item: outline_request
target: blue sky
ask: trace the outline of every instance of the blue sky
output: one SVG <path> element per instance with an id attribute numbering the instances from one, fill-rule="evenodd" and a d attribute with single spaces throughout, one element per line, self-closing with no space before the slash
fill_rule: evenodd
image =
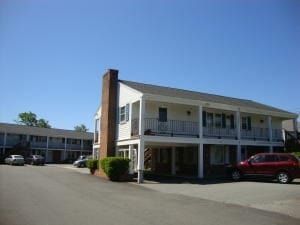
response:
<path id="1" fill-rule="evenodd" d="M 209 0 L 205 1 L 197 0 L 150 0 L 105 1 L 99 0 L 0 0 L 0 122 L 14 122 L 20 112 L 32 111 L 40 118 L 47 119 L 52 127 L 70 129 L 83 122 L 92 132 L 94 122 L 93 118 L 101 99 L 101 81 L 103 73 L 109 68 L 118 69 L 120 79 L 173 87 L 253 100 L 294 112 L 300 112 L 299 86 L 300 82 L 300 1 L 296 0 Z"/>

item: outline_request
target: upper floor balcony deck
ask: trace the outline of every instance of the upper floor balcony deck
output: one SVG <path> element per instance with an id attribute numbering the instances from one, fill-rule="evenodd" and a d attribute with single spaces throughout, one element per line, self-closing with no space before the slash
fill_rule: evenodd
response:
<path id="1" fill-rule="evenodd" d="M 181 137 L 199 138 L 200 123 L 196 121 L 188 121 L 174 120 L 160 121 L 156 118 L 144 118 L 144 135 L 158 136 Z M 270 135 L 269 128 L 253 127 L 245 129 L 244 130 L 241 126 L 240 131 L 241 139 L 259 141 L 257 140 L 268 141 L 272 138 L 273 142 L 274 141 L 282 141 L 283 139 L 281 129 L 272 129 L 272 137 Z M 238 139 L 238 129 L 235 127 L 230 128 L 226 127 L 225 128 L 212 126 L 203 127 L 203 137 L 206 138 L 229 139 Z M 139 119 L 133 119 L 131 126 L 131 133 L 133 137 L 139 135 Z"/>

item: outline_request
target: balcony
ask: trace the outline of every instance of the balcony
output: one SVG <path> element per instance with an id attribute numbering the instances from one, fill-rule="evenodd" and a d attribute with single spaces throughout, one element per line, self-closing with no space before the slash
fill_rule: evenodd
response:
<path id="1" fill-rule="evenodd" d="M 269 130 L 268 128 L 264 128 L 252 127 L 252 128 L 248 130 L 244 129 L 241 129 L 241 139 L 256 140 L 262 140 L 264 141 L 269 140 Z"/>
<path id="2" fill-rule="evenodd" d="M 7 138 L 6 142 L 6 146 L 14 146 L 22 142 L 26 142 L 25 141 L 14 139 Z"/>
<path id="3" fill-rule="evenodd" d="M 162 122 L 155 118 L 146 118 L 144 128 L 145 128 L 144 133 L 146 135 L 168 136 L 173 137 L 199 137 L 199 122 L 185 121 L 173 120 L 169 120 L 165 122 Z M 139 123 L 138 119 L 134 119 L 133 121 L 132 119 L 132 135 L 135 136 L 139 134 Z"/>
<path id="4" fill-rule="evenodd" d="M 47 142 L 30 142 L 30 147 L 33 148 L 47 148 Z"/>
<path id="5" fill-rule="evenodd" d="M 81 144 L 67 144 L 67 149 L 70 150 L 81 150 Z"/>
<path id="6" fill-rule="evenodd" d="M 162 122 L 155 118 L 146 118 L 144 125 L 144 135 L 159 136 L 182 137 L 199 137 L 199 123 L 191 121 L 169 120 L 165 122 Z M 203 137 L 207 138 L 230 139 L 237 139 L 237 128 L 218 128 L 211 126 L 213 127 L 203 127 Z M 247 140 L 262 141 L 270 141 L 269 133 L 269 129 L 267 128 L 252 127 L 251 130 L 241 129 L 241 139 Z M 132 132 L 132 136 L 139 136 L 139 119 L 133 119 L 131 128 Z M 273 129 L 272 132 L 273 141 L 282 141 L 282 134 L 281 129 Z"/>
<path id="7" fill-rule="evenodd" d="M 273 141 L 277 141 L 282 142 L 283 140 L 283 136 L 282 129 L 273 129 L 272 132 L 272 137 Z"/>
<path id="8" fill-rule="evenodd" d="M 203 137 L 214 138 L 221 138 L 236 139 L 237 137 L 237 132 L 235 128 L 231 129 L 232 128 L 225 128 L 207 127 L 203 127 Z"/>
<path id="9" fill-rule="evenodd" d="M 48 147 L 50 149 L 65 149 L 65 144 L 63 143 L 53 142 L 49 142 Z"/>

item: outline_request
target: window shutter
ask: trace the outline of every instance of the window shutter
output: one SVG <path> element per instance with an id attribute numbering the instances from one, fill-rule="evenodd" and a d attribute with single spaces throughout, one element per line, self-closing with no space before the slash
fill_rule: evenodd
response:
<path id="1" fill-rule="evenodd" d="M 226 115 L 224 114 L 222 114 L 222 128 L 226 128 Z"/>
<path id="2" fill-rule="evenodd" d="M 126 120 L 127 121 L 129 121 L 129 106 L 130 106 L 128 102 L 126 105 L 125 111 L 126 113 L 125 112 Z"/>
<path id="3" fill-rule="evenodd" d="M 247 124 L 248 130 L 251 130 L 251 118 L 249 115 L 247 118 Z"/>
<path id="4" fill-rule="evenodd" d="M 202 114 L 202 119 L 203 127 L 206 127 L 206 119 L 207 121 L 206 116 L 206 111 L 203 111 Z"/>

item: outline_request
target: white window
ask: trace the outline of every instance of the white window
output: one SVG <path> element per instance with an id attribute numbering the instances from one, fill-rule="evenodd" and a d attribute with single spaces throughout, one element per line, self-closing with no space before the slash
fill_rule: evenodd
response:
<path id="1" fill-rule="evenodd" d="M 118 107 L 119 113 L 119 123 L 124 123 L 128 121 L 129 121 L 129 104 L 126 104 L 126 105 L 119 108 Z"/>
<path id="2" fill-rule="evenodd" d="M 216 146 L 212 146 L 210 150 L 210 164 L 213 165 L 221 165 L 228 164 L 229 162 L 229 151 L 228 146 L 218 145 L 214 145 Z"/>
<path id="3" fill-rule="evenodd" d="M 242 129 L 247 130 L 251 130 L 251 117 L 242 117 Z"/>
<path id="4" fill-rule="evenodd" d="M 126 116 L 126 111 L 125 106 L 124 106 L 120 108 L 120 122 L 125 122 Z"/>
<path id="5" fill-rule="evenodd" d="M 207 127 L 209 128 L 213 127 L 213 113 L 207 113 Z"/>
<path id="6" fill-rule="evenodd" d="M 221 128 L 222 126 L 222 115 L 220 114 L 215 114 L 215 127 L 217 128 Z"/>

